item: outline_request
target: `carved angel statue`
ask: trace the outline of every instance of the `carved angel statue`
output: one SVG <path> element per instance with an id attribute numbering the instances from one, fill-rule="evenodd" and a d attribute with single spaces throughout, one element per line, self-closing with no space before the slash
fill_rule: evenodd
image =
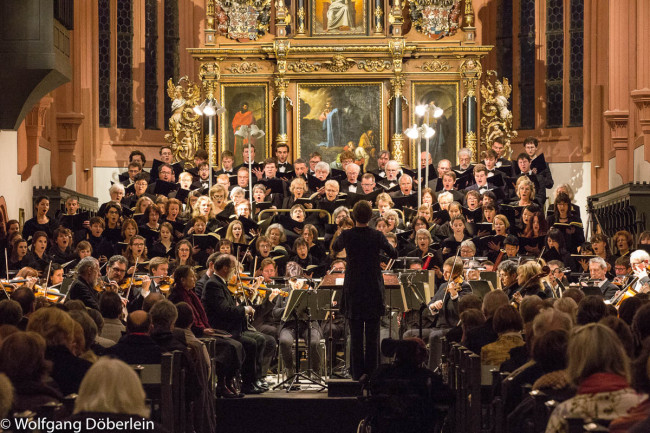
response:
<path id="1" fill-rule="evenodd" d="M 197 105 L 200 95 L 200 90 L 197 84 L 190 81 L 187 76 L 182 76 L 176 85 L 171 78 L 167 82 L 167 93 L 172 101 L 171 105 L 172 113 L 168 122 L 170 133 L 165 135 L 165 140 L 171 144 L 175 161 L 188 160 L 192 160 L 195 153 L 199 146 L 200 141 L 199 136 L 200 129 L 199 116 L 193 111 L 193 107 Z"/>
<path id="2" fill-rule="evenodd" d="M 509 98 L 513 88 L 509 85 L 507 78 L 504 78 L 500 81 L 496 79 L 496 72 L 492 71 L 487 71 L 487 77 L 495 76 L 494 84 L 490 80 L 481 85 L 481 94 L 483 98 L 481 125 L 483 139 L 486 140 L 486 144 L 489 148 L 495 138 L 501 136 L 509 140 L 517 136 L 519 134 L 512 129 L 512 112 L 508 109 Z"/>

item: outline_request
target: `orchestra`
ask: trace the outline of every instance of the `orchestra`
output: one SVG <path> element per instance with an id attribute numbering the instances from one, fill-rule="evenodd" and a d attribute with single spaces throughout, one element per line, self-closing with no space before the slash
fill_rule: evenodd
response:
<path id="1" fill-rule="evenodd" d="M 288 145 L 278 145 L 274 156 L 255 163 L 255 146 L 241 148 L 244 164 L 233 168 L 234 154 L 223 151 L 220 167 L 214 167 L 198 152 L 194 167 L 178 171 L 167 145 L 154 162 L 155 173 L 142 168 L 146 160 L 140 151 L 132 151 L 126 172 L 109 189 L 110 200 L 101 204 L 97 212 L 82 210 L 78 197 L 69 196 L 60 210 L 52 213 L 48 197 L 34 198 L 34 217 L 26 221 L 21 231 L 17 221 L 6 222 L 3 232 L 2 296 L 9 297 L 18 285 L 25 285 L 52 303 L 80 300 L 87 308 L 99 310 L 103 291 L 118 294 L 123 306 L 121 320 L 145 307 L 145 300 L 153 294 L 189 304 L 195 318 L 189 328 L 196 334 L 216 335 L 235 341 L 233 352 L 241 351 L 243 360 L 230 355 L 236 364 L 219 383 L 221 395 L 231 397 L 267 391 L 266 374 L 281 364 L 289 377 L 298 371 L 291 349 L 296 334 L 311 341 L 310 369 L 321 372 L 324 364 L 340 364 L 338 354 L 352 340 L 351 361 L 340 370 L 356 379 L 375 368 L 378 358 L 377 348 L 367 342 L 388 334 L 381 284 L 374 286 L 375 276 L 385 272 L 428 272 L 436 281 L 422 311 L 400 310 L 399 337 L 424 335 L 430 346 L 429 368 L 435 369 L 440 361 L 440 337 L 459 323 L 458 300 L 474 290 L 470 282 L 485 279 L 483 273 L 494 273 L 495 289 L 503 290 L 515 307 L 527 296 L 558 298 L 572 286 L 586 291 L 595 288 L 607 302 L 618 307 L 624 298 L 649 291 L 647 233 L 642 233 L 637 247 L 632 234 L 621 230 L 610 239 L 603 233 L 585 233 L 580 212 L 569 185 L 560 185 L 551 196 L 546 191 L 554 186 L 552 174 L 534 138 L 530 138 L 513 161 L 508 159 L 499 140 L 478 159 L 467 149 L 460 149 L 456 167 L 448 160 L 434 161 L 423 151 L 421 164 L 430 168 L 426 183 L 417 172 L 401 166 L 383 150 L 374 161 L 359 160 L 344 151 L 337 162 L 324 161 L 317 152 L 291 163 Z M 317 290 L 324 275 L 341 272 L 345 282 L 328 307 L 328 320 L 282 321 L 292 290 Z M 369 203 L 367 224 L 352 209 Z M 29 267 L 39 277 L 16 278 Z M 321 359 L 320 341 L 327 341 L 326 359 Z M 252 163 L 253 187 L 249 192 L 248 165 Z M 365 332 L 367 354 L 358 345 Z M 371 285 L 379 297 L 367 295 Z M 240 374 L 242 386 L 235 385 Z"/>

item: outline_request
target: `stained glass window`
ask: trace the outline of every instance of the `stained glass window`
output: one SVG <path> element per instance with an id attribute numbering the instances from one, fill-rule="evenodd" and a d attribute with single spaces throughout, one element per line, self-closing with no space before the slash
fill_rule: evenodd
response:
<path id="1" fill-rule="evenodd" d="M 564 34 L 563 23 L 564 13 L 563 0 L 547 0 L 546 40 L 546 55 L 547 59 L 546 76 L 546 127 L 561 127 L 563 124 L 563 81 L 564 51 Z"/>
<path id="2" fill-rule="evenodd" d="M 513 65 L 513 7 L 512 0 L 499 0 L 497 4 L 497 27 L 496 44 L 497 66 L 497 71 L 500 78 L 507 78 L 510 83 L 512 83 Z"/>
<path id="3" fill-rule="evenodd" d="M 116 90 L 117 124 L 117 128 L 133 128 L 133 85 L 132 72 L 133 50 L 133 9 L 132 0 L 121 0 L 117 2 L 117 65 Z"/>
<path id="4" fill-rule="evenodd" d="M 584 49 L 584 0 L 571 0 L 570 25 L 570 43 L 569 76 L 569 91 L 570 95 L 569 114 L 569 126 L 582 126 L 583 122 L 583 71 Z"/>
<path id="5" fill-rule="evenodd" d="M 98 3 L 98 98 L 99 124 L 100 127 L 110 127 L 110 97 L 111 93 L 110 84 L 110 0 L 99 0 Z"/>
<path id="6" fill-rule="evenodd" d="M 165 82 L 171 77 L 175 84 L 179 77 L 179 25 L 178 0 L 165 0 L 164 5 L 164 78 Z M 164 108 L 165 129 L 168 129 L 168 120 L 171 115 L 171 100 L 165 97 Z"/>
<path id="7" fill-rule="evenodd" d="M 519 86 L 520 94 L 519 98 L 520 102 L 520 129 L 535 129 L 535 23 L 535 0 L 521 0 L 519 44 L 520 48 L 520 69 Z"/>
<path id="8" fill-rule="evenodd" d="M 157 13 L 157 0 L 146 0 L 145 7 L 145 92 L 144 110 L 145 124 L 145 129 L 158 129 L 158 98 L 157 53 L 158 26 Z"/>

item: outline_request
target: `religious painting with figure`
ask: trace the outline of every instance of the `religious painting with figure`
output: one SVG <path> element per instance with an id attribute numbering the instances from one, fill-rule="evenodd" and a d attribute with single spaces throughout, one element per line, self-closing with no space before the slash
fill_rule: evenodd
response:
<path id="1" fill-rule="evenodd" d="M 242 154 L 243 148 L 248 146 L 249 137 L 255 148 L 255 160 L 259 162 L 265 159 L 269 153 L 271 136 L 269 132 L 270 120 L 268 110 L 268 85 L 264 83 L 247 85 L 235 84 L 221 84 L 221 100 L 226 112 L 220 117 L 220 151 L 229 150 L 235 155 L 235 166 L 243 163 Z"/>
<path id="2" fill-rule="evenodd" d="M 310 153 L 317 151 L 322 155 L 323 160 L 340 162 L 340 154 L 345 150 L 351 151 L 355 156 L 355 162 L 369 170 L 376 168 L 378 155 L 383 143 L 383 113 L 382 108 L 386 105 L 383 97 L 382 83 L 328 83 L 324 84 L 300 83 L 298 87 L 298 140 L 296 152 L 297 157 L 308 158 Z"/>
<path id="3" fill-rule="evenodd" d="M 441 82 L 432 82 L 413 82 L 412 86 L 410 110 L 411 114 L 411 124 L 427 124 L 435 130 L 435 135 L 428 140 L 429 149 L 434 165 L 441 159 L 448 159 L 452 161 L 452 165 L 456 165 L 456 152 L 461 146 L 462 135 L 460 131 L 461 126 L 459 82 L 455 81 Z M 412 152 L 412 166 L 417 167 L 416 152 Z M 422 138 L 422 151 L 426 151 L 427 140 Z M 441 113 L 437 108 L 442 108 L 442 114 L 437 118 L 434 113 Z M 419 105 L 427 109 L 416 110 Z M 417 114 L 425 113 L 421 116 Z"/>
<path id="4" fill-rule="evenodd" d="M 366 35 L 368 32 L 368 24 L 367 13 L 368 5 L 367 0 L 311 0 L 311 11 L 310 18 L 311 32 L 313 36 L 339 36 Z"/>

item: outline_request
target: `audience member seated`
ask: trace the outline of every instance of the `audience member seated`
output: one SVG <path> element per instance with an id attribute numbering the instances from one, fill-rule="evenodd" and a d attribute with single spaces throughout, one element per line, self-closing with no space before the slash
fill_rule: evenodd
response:
<path id="1" fill-rule="evenodd" d="M 500 307 L 509 304 L 508 297 L 503 290 L 493 290 L 484 296 L 481 309 L 485 317 L 485 323 L 477 328 L 465 333 L 466 347 L 476 354 L 480 354 L 482 347 L 497 340 L 498 336 L 493 327 L 493 317 L 496 310 Z"/>
<path id="2" fill-rule="evenodd" d="M 639 393 L 630 386 L 630 369 L 629 360 L 616 334 L 606 326 L 596 323 L 578 327 L 573 331 L 569 340 L 567 374 L 570 381 L 577 389 L 577 395 L 559 404 L 552 413 L 546 429 L 546 433 L 567 432 L 567 417 L 577 417 L 593 419 L 612 420 L 627 414 L 628 410 L 638 405 L 648 397 L 644 394 Z"/>
<path id="3" fill-rule="evenodd" d="M 105 355 L 117 358 L 129 364 L 159 364 L 161 359 L 161 355 L 164 351 L 156 343 L 150 336 L 151 326 L 151 319 L 148 313 L 139 310 L 131 313 L 127 316 L 126 334 L 113 346 L 106 349 Z"/>
<path id="4" fill-rule="evenodd" d="M 525 346 L 521 333 L 523 329 L 523 325 L 521 317 L 515 308 L 509 305 L 502 305 L 494 312 L 493 328 L 498 337 L 495 341 L 484 346 L 481 350 L 481 364 L 498 367 L 510 357 L 510 350 L 515 347 Z"/>
<path id="5" fill-rule="evenodd" d="M 68 313 L 59 308 L 51 307 L 38 309 L 31 317 L 27 327 L 27 331 L 37 332 L 46 340 L 46 346 L 45 358 L 53 363 L 52 377 L 64 395 L 78 392 L 81 381 L 92 364 L 88 361 L 75 356 L 72 351 L 74 347 L 74 331 L 75 323 Z"/>
<path id="6" fill-rule="evenodd" d="M 41 406 L 52 403 L 62 403 L 63 395 L 56 389 L 48 384 L 47 379 L 52 367 L 52 363 L 45 359 L 46 342 L 42 336 L 34 332 L 15 332 L 1 341 L 0 348 L 0 372 L 4 373 L 10 379 L 14 389 L 14 396 L 12 412 L 32 411 L 38 413 Z"/>
<path id="7" fill-rule="evenodd" d="M 77 421 L 84 426 L 91 426 L 96 425 L 88 420 L 104 419 L 135 426 L 120 431 L 134 433 L 145 428 L 137 429 L 135 423 L 146 423 L 145 426 L 152 431 L 161 432 L 168 432 L 161 426 L 148 419 L 150 413 L 146 403 L 146 395 L 136 372 L 130 366 L 119 360 L 106 358 L 102 358 L 90 369 L 84 378 L 77 396 L 73 415 L 67 419 L 73 427 Z M 97 423 L 95 428 L 83 428 L 87 432 L 105 432 L 101 424 Z"/>

